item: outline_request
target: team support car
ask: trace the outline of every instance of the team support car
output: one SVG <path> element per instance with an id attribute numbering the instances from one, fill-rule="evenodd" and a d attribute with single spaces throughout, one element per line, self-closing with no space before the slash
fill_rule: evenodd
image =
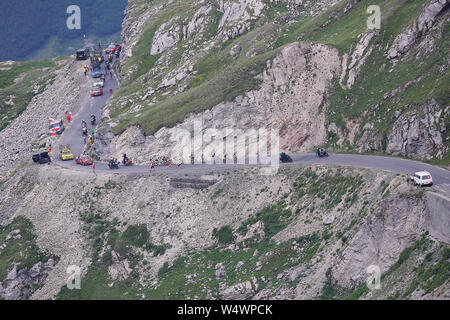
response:
<path id="1" fill-rule="evenodd" d="M 94 79 L 93 85 L 94 87 L 98 87 L 103 88 L 104 86 L 104 81 L 101 79 L 96 79 L 95 81 Z"/>
<path id="2" fill-rule="evenodd" d="M 87 48 L 83 48 L 85 49 L 80 49 L 76 51 L 76 60 L 87 60 L 90 56 L 90 50 Z"/>
<path id="3" fill-rule="evenodd" d="M 433 184 L 433 180 L 431 175 L 429 172 L 425 171 L 420 171 L 413 174 L 410 178 L 412 182 L 416 185 L 421 186 L 430 186 Z"/>
<path id="4" fill-rule="evenodd" d="M 58 120 L 50 119 L 50 123 L 49 130 L 50 135 L 54 136 L 58 134 L 62 134 L 65 128 L 62 120 L 56 121 Z"/>
<path id="5" fill-rule="evenodd" d="M 91 90 L 91 97 L 98 96 L 104 95 L 103 94 L 103 89 L 101 87 L 93 86 Z"/>
<path id="6" fill-rule="evenodd" d="M 93 163 L 93 159 L 87 154 L 83 154 L 79 156 L 78 156 L 76 160 L 76 163 L 84 166 L 92 165 Z"/>
<path id="7" fill-rule="evenodd" d="M 59 156 L 61 160 L 65 161 L 69 160 L 73 160 L 74 158 L 74 156 L 70 149 L 70 145 L 63 145 L 65 146 L 60 146 L 60 152 Z"/>
<path id="8" fill-rule="evenodd" d="M 117 44 L 111 43 L 105 51 L 106 54 L 115 54 L 117 50 L 120 50 L 121 46 L 122 45 L 115 43 Z"/>
<path id="9" fill-rule="evenodd" d="M 47 163 L 50 164 L 51 162 L 50 156 L 49 156 L 48 152 L 41 152 L 43 153 L 33 155 L 32 158 L 32 160 L 36 163 L 43 164 Z"/>
<path id="10" fill-rule="evenodd" d="M 103 76 L 103 72 L 99 66 L 95 66 L 92 70 L 91 73 L 93 78 L 101 78 Z"/>

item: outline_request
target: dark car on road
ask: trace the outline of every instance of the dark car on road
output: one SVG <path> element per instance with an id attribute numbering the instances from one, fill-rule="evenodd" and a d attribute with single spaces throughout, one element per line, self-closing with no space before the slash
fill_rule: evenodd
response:
<path id="1" fill-rule="evenodd" d="M 91 72 L 92 73 L 92 77 L 95 78 L 101 78 L 104 74 L 100 67 L 97 66 L 93 68 Z"/>
<path id="2" fill-rule="evenodd" d="M 280 154 L 280 160 L 282 163 L 286 163 L 293 162 L 292 158 L 290 156 L 283 152 L 283 153 Z"/>
<path id="3" fill-rule="evenodd" d="M 83 49 L 80 49 L 76 51 L 76 60 L 87 60 L 90 56 L 90 50 L 87 48 Z"/>
<path id="4" fill-rule="evenodd" d="M 49 154 L 48 156 L 48 152 L 41 152 L 43 153 L 33 155 L 32 158 L 32 160 L 36 163 L 43 164 L 47 163 L 50 164 L 51 160 Z"/>

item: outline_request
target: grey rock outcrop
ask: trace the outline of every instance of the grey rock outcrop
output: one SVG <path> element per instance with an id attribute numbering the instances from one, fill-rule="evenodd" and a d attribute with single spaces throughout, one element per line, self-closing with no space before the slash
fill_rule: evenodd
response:
<path id="1" fill-rule="evenodd" d="M 256 293 L 256 289 L 252 286 L 252 282 L 248 281 L 240 283 L 238 283 L 226 288 L 220 292 L 221 297 L 225 300 L 246 300 L 252 298 Z"/>
<path id="2" fill-rule="evenodd" d="M 370 56 L 372 49 L 369 45 L 371 41 L 375 34 L 375 32 L 369 32 L 367 33 L 363 33 L 351 57 L 351 61 L 348 67 L 349 73 L 347 83 L 347 87 L 350 89 L 353 85 L 357 76 L 359 75 L 360 71 L 366 60 L 368 56 Z"/>
<path id="3" fill-rule="evenodd" d="M 17 264 L 8 272 L 7 276 L 0 284 L 0 298 L 7 300 L 18 300 L 26 298 L 35 290 L 36 286 L 43 282 L 47 276 L 47 275 L 53 268 L 56 262 L 51 258 L 46 262 L 39 262 L 28 268 L 17 270 Z"/>
<path id="4" fill-rule="evenodd" d="M 226 271 L 224 266 L 223 263 L 217 263 L 215 267 L 215 274 L 216 278 L 220 279 L 226 275 Z"/>
<path id="5" fill-rule="evenodd" d="M 442 13 L 448 7 L 449 1 L 447 0 L 431 0 L 425 7 L 423 11 L 418 18 L 401 33 L 395 39 L 387 54 L 387 58 L 390 60 L 398 57 L 408 52 L 413 45 L 417 39 L 427 32 L 433 25 L 438 15 Z"/>
<path id="6" fill-rule="evenodd" d="M 441 157 L 448 151 L 443 142 L 442 133 L 446 131 L 445 121 L 450 115 L 450 109 L 448 106 L 445 110 L 433 99 L 418 109 L 405 113 L 398 117 L 387 137 L 388 142 L 386 152 L 395 155 L 406 155 L 420 159 L 431 159 L 434 154 L 437 158 Z"/>
<path id="7" fill-rule="evenodd" d="M 377 210 L 371 216 L 366 224 L 354 235 L 351 241 L 342 254 L 342 258 L 333 269 L 333 277 L 338 285 L 349 288 L 359 283 L 364 282 L 367 277 L 366 269 L 371 265 L 379 266 L 382 272 L 386 272 L 389 268 L 398 258 L 402 250 L 414 243 L 414 242 L 425 229 L 426 213 L 426 208 L 424 198 L 421 193 L 417 193 L 406 191 L 401 197 L 389 197 L 381 202 Z"/>

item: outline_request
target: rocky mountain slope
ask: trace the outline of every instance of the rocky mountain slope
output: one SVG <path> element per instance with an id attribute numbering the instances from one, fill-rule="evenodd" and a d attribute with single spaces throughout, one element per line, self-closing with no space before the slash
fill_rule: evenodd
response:
<path id="1" fill-rule="evenodd" d="M 126 153 L 143 162 L 140 150 L 156 155 L 176 153 L 178 146 L 167 139 L 178 127 L 191 128 L 194 120 L 203 119 L 204 129 L 234 127 L 243 130 L 250 128 L 271 127 L 280 129 L 283 150 L 291 151 L 312 150 L 315 145 L 327 145 L 334 150 L 385 153 L 448 164 L 449 129 L 448 28 L 448 0 L 399 1 L 373 1 L 381 9 L 381 30 L 372 30 L 367 27 L 367 2 L 354 0 L 334 1 L 266 1 L 262 0 L 196 1 L 136 1 L 128 6 L 122 32 L 125 48 L 119 69 L 122 80 L 122 89 L 106 108 L 104 115 L 108 121 L 98 135 L 105 147 L 98 150 L 99 157 Z"/>
<path id="2" fill-rule="evenodd" d="M 68 57 L 30 64 L 0 63 L 0 242 L 0 298 L 5 299 L 341 299 L 449 299 L 450 196 L 444 187 L 418 188 L 407 183 L 404 175 L 374 170 L 332 166 L 282 165 L 277 175 L 260 176 L 258 168 L 212 167 L 201 175 L 182 169 L 170 176 L 160 171 L 125 174 L 67 168 L 56 164 L 42 166 L 31 164 L 30 155 L 48 146 L 48 118 L 61 119 L 67 111 L 76 113 L 89 99 L 89 83 L 81 71 L 83 63 Z M 241 130 L 270 127 L 280 129 L 280 148 L 289 152 L 310 151 L 319 144 L 335 151 L 384 153 L 449 164 L 448 0 L 373 0 L 382 11 L 381 30 L 367 30 L 367 2 L 355 0 L 199 0 L 129 0 L 123 25 L 124 50 L 116 70 L 122 85 L 106 105 L 96 137 L 95 153 L 102 160 L 125 153 L 136 162 L 148 164 L 149 156 L 177 154 L 183 146 L 170 138 L 177 129 L 192 131 L 194 122 L 202 121 L 204 130 L 230 128 Z M 74 265 L 81 268 L 81 290 L 67 289 L 68 267 Z M 381 289 L 369 290 L 366 284 L 369 266 L 379 267 L 381 274 Z M 210 142 L 220 160 L 223 152 Z"/>
<path id="3" fill-rule="evenodd" d="M 89 96 L 89 85 L 82 71 L 83 61 L 75 62 L 71 57 L 48 62 L 50 67 L 38 68 L 34 70 L 22 72 L 8 79 L 15 83 L 4 89 L 0 89 L 1 112 L 6 114 L 1 123 L 6 126 L 0 133 L 0 172 L 5 172 L 23 159 L 28 159 L 35 153 L 51 144 L 48 133 L 49 119 L 64 119 L 66 112 L 71 112 L 75 115 L 81 105 L 85 104 Z M 21 69 L 20 64 L 17 68 Z"/>
<path id="4" fill-rule="evenodd" d="M 201 177 L 187 176 L 192 179 L 212 179 L 216 182 L 207 189 L 198 190 L 173 187 L 162 174 L 127 176 L 111 174 L 97 176 L 89 171 L 75 175 L 70 170 L 54 167 L 25 167 L 2 182 L 1 220 L 8 225 L 2 229 L 0 294 L 5 298 L 18 298 L 30 295 L 32 299 L 123 298 L 137 299 L 146 298 L 302 299 L 333 298 L 448 298 L 448 225 L 437 219 L 438 213 L 449 209 L 450 199 L 430 191 L 420 190 L 405 183 L 405 178 L 399 175 L 360 169 L 294 166 L 286 166 L 276 176 L 261 176 L 254 170 L 212 170 L 211 175 Z M 365 286 L 368 265 L 377 265 L 386 277 L 381 291 L 371 292 Z M 82 271 L 81 290 L 70 290 L 65 287 L 69 265 L 78 265 Z M 34 242 L 38 251 L 23 263 L 13 250 L 24 240 Z M 33 227 L 26 230 L 36 236 L 21 238 L 26 232 L 16 225 L 18 217 Z M 37 275 L 20 278 L 30 267 Z M 32 291 L 26 291 L 26 283 L 36 283 Z M 399 267 L 409 272 L 398 272 Z"/>

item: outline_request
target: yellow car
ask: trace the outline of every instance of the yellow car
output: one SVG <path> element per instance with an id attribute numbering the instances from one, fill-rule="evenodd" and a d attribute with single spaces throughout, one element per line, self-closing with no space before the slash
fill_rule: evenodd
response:
<path id="1" fill-rule="evenodd" d="M 60 159 L 64 161 L 69 160 L 73 160 L 74 158 L 74 156 L 70 149 L 70 145 L 66 145 L 68 146 L 61 146 L 60 149 Z"/>

